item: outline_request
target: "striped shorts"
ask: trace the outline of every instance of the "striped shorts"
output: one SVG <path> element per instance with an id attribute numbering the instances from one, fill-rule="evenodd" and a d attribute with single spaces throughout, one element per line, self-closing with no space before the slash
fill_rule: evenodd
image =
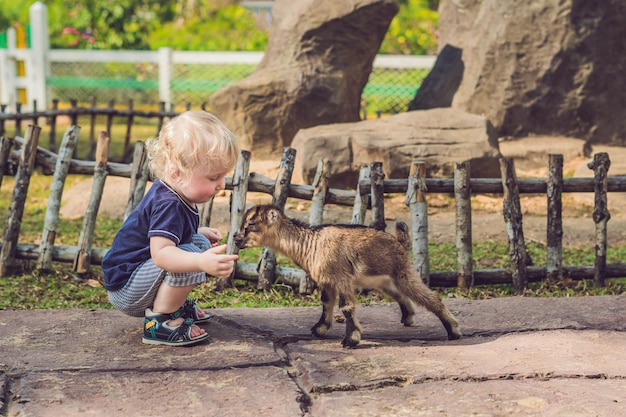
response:
<path id="1" fill-rule="evenodd" d="M 119 310 L 130 316 L 139 317 L 144 317 L 146 308 L 151 308 L 159 288 L 164 283 L 171 286 L 183 286 L 196 285 L 206 281 L 206 274 L 203 272 L 171 273 L 162 269 L 155 265 L 151 258 L 142 264 L 134 271 L 129 280 L 124 287 L 116 291 L 109 291 L 108 296 L 110 303 Z M 192 243 L 180 245 L 179 248 L 188 252 L 202 253 L 211 247 L 210 241 L 203 235 L 199 234 L 194 234 Z"/>

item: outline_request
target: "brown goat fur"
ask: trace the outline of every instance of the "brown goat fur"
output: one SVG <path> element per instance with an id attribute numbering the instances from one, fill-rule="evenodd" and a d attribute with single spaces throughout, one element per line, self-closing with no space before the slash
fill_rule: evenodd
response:
<path id="1" fill-rule="evenodd" d="M 427 287 L 418 276 L 411 262 L 408 251 L 408 227 L 400 222 L 395 237 L 385 232 L 359 225 L 332 225 L 310 226 L 284 215 L 280 209 L 272 205 L 253 206 L 247 211 L 241 228 L 233 238 L 238 248 L 265 247 L 285 254 L 310 275 L 320 289 L 323 308 L 321 317 L 311 330 L 314 336 L 324 337 L 332 323 L 334 306 L 338 298 L 340 308 L 346 319 L 346 334 L 342 342 L 343 347 L 355 347 L 361 340 L 361 327 L 355 315 L 355 289 L 360 288 L 380 290 L 392 298 L 399 304 L 402 314 L 401 322 L 407 326 L 413 324 L 418 305 L 422 305 L 441 320 L 450 340 L 462 337 L 457 321 L 442 302 L 438 294 Z"/>

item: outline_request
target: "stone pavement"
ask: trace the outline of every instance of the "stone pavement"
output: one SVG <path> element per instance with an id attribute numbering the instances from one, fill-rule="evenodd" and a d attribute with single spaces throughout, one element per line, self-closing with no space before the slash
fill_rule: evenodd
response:
<path id="1" fill-rule="evenodd" d="M 275 417 L 292 416 L 626 416 L 626 295 L 571 298 L 505 298 L 480 301 L 453 299 L 444 300 L 461 323 L 465 338 L 447 342 L 443 327 L 433 315 L 423 311 L 414 327 L 401 326 L 399 308 L 387 305 L 359 306 L 357 312 L 364 329 L 363 340 L 357 349 L 343 350 L 340 345 L 344 324 L 336 323 L 326 339 L 313 339 L 308 331 L 320 315 L 320 308 L 223 309 L 211 311 L 215 318 L 206 326 L 212 341 L 192 347 L 171 348 L 141 344 L 141 320 L 110 310 L 0 311 L 0 416 L 166 416 Z"/>

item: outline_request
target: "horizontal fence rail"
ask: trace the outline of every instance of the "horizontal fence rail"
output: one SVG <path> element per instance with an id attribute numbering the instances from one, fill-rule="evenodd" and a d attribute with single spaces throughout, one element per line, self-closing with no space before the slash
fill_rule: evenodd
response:
<path id="1" fill-rule="evenodd" d="M 606 231 L 609 214 L 606 208 L 607 192 L 626 192 L 626 177 L 608 177 L 609 158 L 605 153 L 596 154 L 588 167 L 594 170 L 594 178 L 562 178 L 562 154 L 550 154 L 549 176 L 545 178 L 517 179 L 512 159 L 500 159 L 502 179 L 470 178 L 469 162 L 455 164 L 455 179 L 425 178 L 425 161 L 414 161 L 408 179 L 384 179 L 382 163 L 377 162 L 363 166 L 354 190 L 333 189 L 327 186 L 330 160 L 320 160 L 315 183 L 311 185 L 293 184 L 290 180 L 295 158 L 295 149 L 285 148 L 276 179 L 249 171 L 251 153 L 242 150 L 232 178 L 227 178 L 226 189 L 231 191 L 231 233 L 241 225 L 248 192 L 260 192 L 272 196 L 273 203 L 284 209 L 288 197 L 311 201 L 310 224 L 321 224 L 324 205 L 333 204 L 353 207 L 353 223 L 364 224 L 366 210 L 370 211 L 373 227 L 384 228 L 385 194 L 405 194 L 412 225 L 412 248 L 415 267 L 430 286 L 467 288 L 473 285 L 512 284 L 519 294 L 530 282 L 567 277 L 574 280 L 593 279 L 596 285 L 603 286 L 605 278 L 626 277 L 626 263 L 606 264 Z M 16 259 L 38 260 L 38 268 L 49 268 L 51 262 L 72 262 L 77 273 L 88 271 L 91 265 L 99 265 L 108 248 L 92 248 L 90 234 L 93 229 L 105 178 L 110 175 L 131 178 L 127 214 L 139 203 L 149 179 L 146 166 L 147 160 L 142 142 L 137 143 L 131 164 L 110 162 L 106 160 L 109 138 L 105 131 L 99 132 L 96 162 L 71 159 L 72 147 L 80 128 L 72 124 L 65 133 L 59 155 L 37 146 L 40 127 L 29 125 L 25 137 L 0 138 L 0 183 L 8 165 L 17 165 L 14 189 L 0 253 L 0 273 L 7 274 Z M 50 201 L 41 245 L 19 243 L 19 226 L 24 207 L 30 176 L 35 167 L 45 174 L 54 176 L 51 196 L 62 188 L 67 174 L 93 175 L 96 179 L 77 246 L 54 245 L 55 221 L 58 217 L 58 201 Z M 509 241 L 510 266 L 505 269 L 473 270 L 471 248 L 471 206 L 469 200 L 473 194 L 497 194 L 503 197 L 503 215 Z M 593 221 L 596 225 L 595 265 L 562 266 L 560 250 L 562 231 L 560 197 L 565 192 L 594 193 Z M 427 195 L 437 193 L 454 194 L 457 206 L 456 218 L 458 267 L 456 271 L 430 271 L 428 267 L 428 236 L 418 222 L 427 222 Z M 519 196 L 526 193 L 548 195 L 548 263 L 546 267 L 530 266 L 525 250 Z M 229 285 L 235 279 L 257 282 L 257 288 L 267 289 L 277 281 L 294 286 L 304 293 L 311 290 L 306 273 L 298 269 L 277 266 L 272 254 L 265 251 L 258 264 L 239 263 L 230 280 L 218 281 L 223 285 Z M 201 215 L 201 224 L 210 225 L 212 203 L 204 205 Z M 227 243 L 229 253 L 237 253 L 230 232 Z"/>

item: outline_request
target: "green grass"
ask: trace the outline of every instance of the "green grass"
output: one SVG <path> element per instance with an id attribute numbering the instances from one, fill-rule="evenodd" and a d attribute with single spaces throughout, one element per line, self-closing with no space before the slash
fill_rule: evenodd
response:
<path id="1" fill-rule="evenodd" d="M 94 266 L 88 275 L 78 276 L 72 272 L 72 265 L 55 263 L 54 270 L 46 273 L 36 270 L 34 261 L 19 260 L 10 276 L 0 277 L 0 309 L 111 308 L 103 287 L 100 268 Z M 199 299 L 201 306 L 214 308 L 237 307 L 311 306 L 319 305 L 319 294 L 301 295 L 290 286 L 278 284 L 268 291 L 257 291 L 253 283 L 236 280 L 235 287 L 219 291 L 215 290 L 215 280 L 211 280 L 193 290 L 191 296 Z M 19 243 L 40 243 L 44 218 L 51 178 L 35 172 L 31 179 L 27 201 L 21 225 Z M 626 279 L 607 279 L 605 288 L 597 288 L 589 281 L 565 281 L 555 285 L 548 285 L 544 282 L 531 284 L 524 295 L 547 297 L 622 294 L 626 293 Z M 475 242 L 473 249 L 475 269 L 507 268 L 508 263 L 508 244 L 499 242 Z M 510 285 L 494 285 L 490 286 L 476 286 L 466 292 L 453 288 L 437 288 L 443 297 L 459 297 L 474 299 L 511 296 L 515 293 Z M 439 244 L 429 246 L 430 271 L 450 271 L 456 269 L 456 250 L 453 244 Z M 98 216 L 93 243 L 94 247 L 107 248 L 121 225 L 121 220 Z M 592 265 L 594 261 L 594 248 L 590 246 L 572 246 L 563 248 L 563 265 Z M 76 246 L 82 225 L 82 219 L 70 220 L 61 219 L 55 244 Z M 9 208 L 13 187 L 13 177 L 4 177 L 0 192 L 0 215 L 5 216 Z M 536 266 L 545 264 L 545 247 L 530 241 L 527 249 Z M 613 263 L 626 259 L 626 244 L 607 249 L 607 263 Z M 242 262 L 257 263 L 262 249 L 249 249 L 239 252 Z M 391 301 L 375 293 L 359 296 L 359 304 L 387 303 Z M 277 256 L 278 265 L 294 267 L 287 257 Z M 68 179 L 68 184 L 80 180 L 81 176 L 72 175 Z"/>

